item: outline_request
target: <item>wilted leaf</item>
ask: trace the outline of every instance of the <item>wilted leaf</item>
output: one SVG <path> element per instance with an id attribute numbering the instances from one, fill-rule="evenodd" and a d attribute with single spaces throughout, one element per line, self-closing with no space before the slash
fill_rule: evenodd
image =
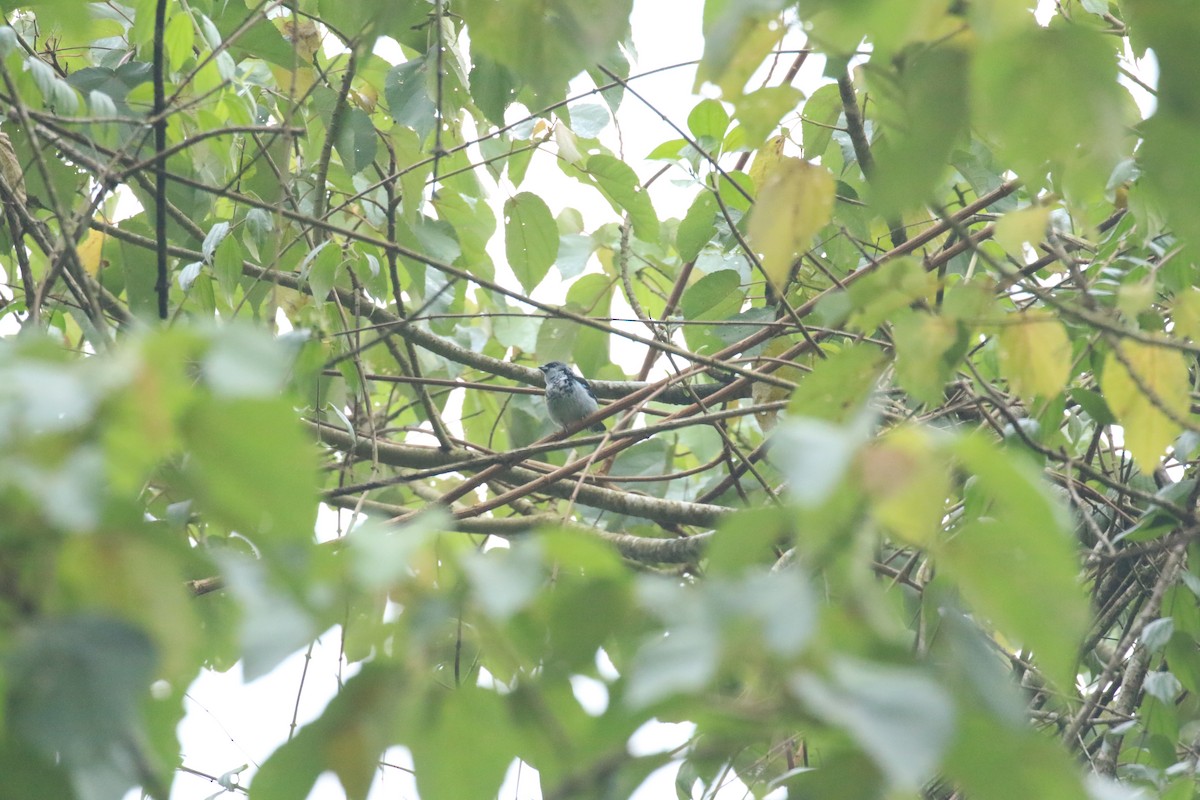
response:
<path id="1" fill-rule="evenodd" d="M 950 465 L 946 457 L 919 428 L 905 427 L 894 431 L 864 451 L 859 460 L 863 488 L 871 499 L 871 512 L 883 527 L 903 542 L 923 546 L 930 544 L 942 527 L 946 501 L 951 492 Z"/>
<path id="2" fill-rule="evenodd" d="M 1008 316 L 997 338 L 1001 369 L 1018 395 L 1029 403 L 1037 396 L 1048 398 L 1059 394 L 1066 386 L 1070 373 L 1072 350 L 1066 329 L 1056 317 L 1046 312 L 1028 312 L 1021 314 Z"/>
<path id="3" fill-rule="evenodd" d="M 1179 421 L 1186 418 L 1190 409 L 1188 369 L 1182 353 L 1162 347 L 1131 341 L 1120 342 L 1106 358 L 1101 384 L 1107 404 L 1124 430 L 1124 444 L 1141 470 L 1148 473 L 1156 467 L 1165 449 L 1183 428 Z"/>
<path id="4" fill-rule="evenodd" d="M 813 237 L 830 221 L 835 193 L 834 179 L 827 169 L 796 158 L 783 158 L 775 171 L 765 176 L 757 195 L 748 226 L 747 236 L 750 246 L 761 255 L 763 268 L 769 280 L 778 288 L 786 283 L 791 266 L 795 259 L 809 247 Z"/>
<path id="5" fill-rule="evenodd" d="M 1011 255 L 1018 258 L 1022 257 L 1022 245 L 1027 244 L 1035 245 L 1045 238 L 1051 207 L 1038 205 L 1012 211 L 1007 213 L 996 222 L 994 236 L 995 240 Z"/>

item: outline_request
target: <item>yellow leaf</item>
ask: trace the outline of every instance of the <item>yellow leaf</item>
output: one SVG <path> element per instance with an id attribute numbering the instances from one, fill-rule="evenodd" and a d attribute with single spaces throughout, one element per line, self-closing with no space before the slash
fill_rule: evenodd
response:
<path id="1" fill-rule="evenodd" d="M 1117 298 L 1117 308 L 1128 319 L 1135 320 L 1139 314 L 1151 310 L 1157 297 L 1157 290 L 1152 278 L 1135 283 L 1123 285 L 1118 289 Z"/>
<path id="2" fill-rule="evenodd" d="M 789 389 L 761 382 L 754 382 L 752 389 L 752 399 L 755 404 L 763 404 L 783 400 L 789 397 L 791 393 Z M 762 354 L 765 359 L 776 359 L 793 345 L 787 339 L 776 339 L 767 344 Z M 772 373 L 777 377 L 798 383 L 804 379 L 806 372 L 798 366 L 783 366 Z M 774 429 L 779 414 L 778 410 L 756 412 L 756 418 L 764 432 Z"/>
<path id="3" fill-rule="evenodd" d="M 1124 427 L 1124 444 L 1143 473 L 1149 473 L 1156 467 L 1165 449 L 1181 431 L 1181 424 L 1171 419 L 1185 419 L 1189 411 L 1189 382 L 1187 364 L 1181 352 L 1138 342 L 1129 341 L 1119 344 L 1116 352 L 1110 352 L 1106 359 L 1101 384 L 1105 400 L 1117 420 Z"/>
<path id="4" fill-rule="evenodd" d="M 76 248 L 80 263 L 89 275 L 95 276 L 103 264 L 102 259 L 102 251 L 106 235 L 99 230 L 91 229 L 85 238 Z"/>
<path id="5" fill-rule="evenodd" d="M 783 135 L 778 135 L 770 139 L 759 148 L 751 165 L 748 173 L 755 188 L 756 193 L 761 189 L 766 178 L 777 170 L 783 158 L 782 154 L 787 137 Z"/>
<path id="6" fill-rule="evenodd" d="M 1065 327 L 1052 314 L 1041 312 L 1030 312 L 1012 316 L 1011 321 L 1002 328 L 997 338 L 999 351 L 999 366 L 1014 391 L 1024 400 L 1031 402 L 1036 395 L 1048 398 L 1059 394 L 1066 386 L 1069 377 L 1072 349 Z"/>
<path id="7" fill-rule="evenodd" d="M 274 22 L 285 40 L 293 44 L 300 60 L 305 63 L 310 63 L 322 44 L 322 38 L 320 30 L 316 22 L 308 19 L 286 18 L 278 18 Z"/>
<path id="8" fill-rule="evenodd" d="M 941 528 L 946 499 L 951 490 L 949 469 L 945 459 L 935 451 L 928 435 L 917 428 L 899 428 L 863 452 L 860 463 L 862 485 L 872 501 L 871 510 L 876 520 L 899 540 L 919 546 L 927 546 L 932 542 Z"/>
<path id="9" fill-rule="evenodd" d="M 558 153 L 564 160 L 573 165 L 579 165 L 584 159 L 578 148 L 576 136 L 565 126 L 561 124 L 555 127 L 553 134 L 555 142 L 558 148 Z"/>
<path id="10" fill-rule="evenodd" d="M 1200 289 L 1193 287 L 1189 287 L 1176 296 L 1172 305 L 1170 317 L 1173 324 L 1171 332 L 1174 336 L 1196 342 L 1200 341 Z"/>
<path id="11" fill-rule="evenodd" d="M 1007 213 L 995 224 L 994 239 L 1011 255 L 1020 255 L 1025 243 L 1036 244 L 1044 238 L 1051 208 L 1043 206 L 1035 206 Z"/>
<path id="12" fill-rule="evenodd" d="M 835 193 L 834 179 L 826 167 L 814 165 L 799 158 L 787 157 L 781 159 L 777 168 L 765 177 L 759 190 L 749 222 L 747 235 L 750 246 L 761 255 L 763 268 L 769 280 L 779 289 L 786 282 L 792 262 L 811 244 L 812 238 L 830 221 Z"/>
<path id="13" fill-rule="evenodd" d="M 756 15 L 750 4 L 734 4 L 719 22 L 723 26 L 736 25 L 736 33 L 711 35 L 706 24 L 705 51 L 697 72 L 694 91 L 698 91 L 705 82 L 711 82 L 720 87 L 723 99 L 732 101 L 741 96 L 743 88 L 770 53 L 781 41 L 786 29 L 773 14 Z"/>
<path id="14" fill-rule="evenodd" d="M 305 96 L 316 80 L 316 72 L 310 67 L 302 67 L 292 70 L 272 64 L 270 69 L 275 78 L 281 91 L 290 96 Z"/>
<path id="15" fill-rule="evenodd" d="M 378 92 L 375 87 L 369 84 L 364 84 L 362 87 L 351 92 L 349 96 L 350 100 L 357 106 L 369 114 L 374 112 L 378 101 Z"/>

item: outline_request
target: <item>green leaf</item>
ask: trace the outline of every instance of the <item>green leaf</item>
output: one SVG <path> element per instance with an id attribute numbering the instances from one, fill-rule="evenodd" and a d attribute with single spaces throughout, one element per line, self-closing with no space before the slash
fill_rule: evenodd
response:
<path id="1" fill-rule="evenodd" d="M 687 262 L 695 260 L 704 246 L 712 239 L 716 232 L 715 222 L 719 209 L 715 196 L 709 191 L 703 191 L 697 195 L 680 224 L 676 236 L 676 246 L 681 260 Z"/>
<path id="2" fill-rule="evenodd" d="M 870 181 L 872 203 L 886 215 L 917 207 L 931 196 L 946 172 L 951 149 L 965 133 L 968 125 L 968 92 L 969 52 L 952 41 L 942 46 L 925 49 L 907 60 L 870 96 L 882 105 L 878 113 L 886 122 L 885 133 L 875 149 L 876 169 Z"/>
<path id="3" fill-rule="evenodd" d="M 202 243 L 202 254 L 205 261 L 211 264 L 217 248 L 221 242 L 225 239 L 229 232 L 230 228 L 230 223 L 222 221 L 212 226 L 206 235 Z"/>
<path id="4" fill-rule="evenodd" d="M 693 625 L 685 628 L 670 631 L 668 636 L 658 635 L 650 638 L 640 646 L 631 665 L 625 700 L 632 708 L 640 708 L 674 695 L 697 691 L 705 687 L 716 674 L 719 651 L 719 643 L 714 629 L 704 625 Z"/>
<path id="5" fill-rule="evenodd" d="M 788 408 L 789 415 L 818 418 L 836 423 L 845 423 L 860 411 L 865 398 L 869 397 L 887 362 L 885 354 L 873 345 L 857 344 L 829 354 L 828 358 L 816 361 L 812 370 L 799 384 L 792 396 Z"/>
<path id="6" fill-rule="evenodd" d="M 195 30 L 190 15 L 184 12 L 180 11 L 172 15 L 165 27 L 163 41 L 168 63 L 168 69 L 172 72 L 178 71 L 187 59 L 191 58 L 195 36 Z"/>
<path id="7" fill-rule="evenodd" d="M 581 103 L 570 106 L 570 115 L 571 129 L 576 135 L 588 139 L 596 138 L 612 121 L 612 117 L 607 107 L 596 103 Z"/>
<path id="8" fill-rule="evenodd" d="M 816 159 L 824 155 L 843 110 L 839 89 L 836 83 L 829 83 L 817 89 L 805 102 L 801 111 L 802 118 L 801 131 L 804 157 L 808 159 Z"/>
<path id="9" fill-rule="evenodd" d="M 506 252 L 509 264 L 524 289 L 530 291 L 542 282 L 558 255 L 559 237 L 555 221 L 546 203 L 537 195 L 527 192 L 523 192 L 506 201 L 504 208 Z"/>
<path id="10" fill-rule="evenodd" d="M 41 620 L 14 643 L 8 658 L 6 726 L 10 732 L 31 745 L 47 758 L 60 759 L 77 784 L 89 781 L 95 797 L 121 797 L 126 790 L 142 782 L 143 774 L 134 764 L 143 764 L 138 748 L 141 724 L 140 711 L 154 673 L 156 656 L 152 643 L 140 629 L 114 619 L 80 615 Z"/>
<path id="11" fill-rule="evenodd" d="M 344 114 L 336 143 L 337 150 L 343 164 L 349 173 L 356 174 L 370 166 L 374 161 L 377 149 L 377 135 L 370 118 L 363 110 L 356 108 L 346 108 Z"/>
<path id="12" fill-rule="evenodd" d="M 1170 616 L 1150 621 L 1143 629 L 1140 637 L 1142 646 L 1152 653 L 1161 650 L 1171 638 L 1174 632 L 1174 621 Z"/>
<path id="13" fill-rule="evenodd" d="M 1160 671 L 1151 673 L 1145 678 L 1144 687 L 1146 693 L 1167 705 L 1173 705 L 1183 689 L 1179 680 L 1170 672 Z"/>
<path id="14" fill-rule="evenodd" d="M 262 545 L 272 541 L 308 542 L 312 538 L 316 515 L 316 453 L 298 426 L 289 401 L 283 398 L 265 399 L 238 398 L 220 401 L 214 398 L 199 401 L 183 421 L 182 428 L 191 457 L 184 472 L 202 505 L 209 513 Z"/>
<path id="15" fill-rule="evenodd" d="M 222 574 L 241 609 L 239 640 L 243 672 L 246 680 L 253 680 L 268 674 L 285 659 L 310 642 L 319 632 L 316 619 L 286 591 L 278 586 L 267 572 L 267 564 L 225 552 L 217 558 Z"/>
<path id="16" fill-rule="evenodd" d="M 1074 686 L 1077 647 L 1088 624 L 1088 605 L 1078 581 L 1074 546 L 1066 511 L 1050 497 L 1038 473 L 1025 460 L 977 437 L 963 437 L 951 448 L 967 472 L 974 474 L 977 489 L 990 501 L 984 515 L 967 521 L 940 551 L 938 563 L 981 617 L 988 619 L 1011 640 L 1031 649 L 1045 676 L 1060 687 Z M 1028 591 L 1029 585 L 1038 587 L 1037 593 Z"/>
<path id="17" fill-rule="evenodd" d="M 1009 36 L 980 41 L 971 68 L 971 94 L 976 123 L 993 132 L 1005 157 L 1022 177 L 1040 183 L 1046 160 L 1059 165 L 1077 164 L 1083 168 L 1067 174 L 1096 183 L 1096 175 L 1107 176 L 1121 156 L 1124 126 L 1134 120 L 1124 119 L 1122 90 L 1117 82 L 1117 63 L 1111 46 L 1098 31 L 1075 25 L 1046 28 L 1026 26 Z"/>
<path id="18" fill-rule="evenodd" d="M 867 440 L 869 418 L 862 414 L 848 425 L 836 425 L 821 419 L 805 418 L 786 420 L 775 433 L 773 460 L 788 477 L 788 492 L 800 505 L 817 506 L 826 502 L 845 477 L 856 455 Z"/>
<path id="19" fill-rule="evenodd" d="M 776 557 L 776 549 L 788 541 L 793 531 L 795 521 L 792 513 L 778 505 L 756 508 L 749 508 L 738 514 L 731 515 L 722 521 L 707 552 L 709 572 L 714 575 L 735 575 L 750 568 L 772 563 Z"/>
<path id="20" fill-rule="evenodd" d="M 885 321 L 895 317 L 897 312 L 928 296 L 936 290 L 936 278 L 928 273 L 916 259 L 901 257 L 853 284 L 849 290 L 850 305 L 855 312 L 850 322 L 853 327 L 867 333 L 873 332 Z"/>
<path id="21" fill-rule="evenodd" d="M 480 52 L 472 53 L 473 67 L 470 74 L 470 89 L 472 97 L 489 122 L 497 126 L 505 125 L 504 111 L 515 98 L 519 84 L 515 76 L 505 67 Z"/>
<path id="22" fill-rule="evenodd" d="M 706 97 L 693 108 L 688 117 L 687 124 L 694 138 L 700 141 L 701 146 L 710 151 L 719 146 L 724 138 L 730 119 L 729 115 L 720 102 Z"/>
<path id="23" fill-rule="evenodd" d="M 539 548 L 530 542 L 507 549 L 496 548 L 489 551 L 470 555 L 463 558 L 460 563 L 475 591 L 475 600 L 486 614 L 497 620 L 505 620 L 531 603 L 545 584 L 546 570 Z"/>
<path id="24" fill-rule="evenodd" d="M 633 169 L 615 157 L 603 154 L 596 154 L 587 159 L 586 168 L 587 173 L 617 211 L 623 210 L 630 215 L 635 236 L 644 241 L 653 243 L 657 241 L 659 233 L 659 220 L 648 195 L 643 188 Z"/>
<path id="25" fill-rule="evenodd" d="M 365 798 L 385 749 L 398 741 L 398 719 L 406 690 L 410 690 L 405 674 L 401 670 L 378 663 L 367 663 L 360 672 L 349 679 L 316 721 L 304 726 L 296 735 L 272 754 L 254 776 L 251 791 L 256 800 L 287 800 L 308 795 L 317 779 L 324 771 L 334 771 L 349 798 Z"/>
<path id="26" fill-rule="evenodd" d="M 690 321 L 725 320 L 740 311 L 744 300 L 744 295 L 740 288 L 741 279 L 736 270 L 720 270 L 703 277 L 685 291 L 680 302 L 680 309 L 685 319 Z"/>
<path id="27" fill-rule="evenodd" d="M 744 95 L 735 101 L 736 117 L 741 124 L 745 137 L 742 146 L 748 149 L 758 148 L 779 125 L 782 118 L 797 107 L 803 98 L 803 92 L 791 86 L 764 87 Z"/>
<path id="28" fill-rule="evenodd" d="M 279 341 L 261 331 L 246 326 L 234 325 L 220 330 L 213 336 L 211 344 L 201 362 L 201 369 L 207 385 L 219 396 L 233 398 L 274 398 L 280 394 L 292 369 L 292 360 Z"/>
<path id="29" fill-rule="evenodd" d="M 1191 159 L 1180 159 L 1177 154 L 1185 152 L 1200 117 L 1200 92 L 1194 79 L 1194 53 L 1189 44 L 1200 32 L 1200 8 L 1185 2 L 1158 3 L 1147 0 L 1133 0 L 1122 4 L 1122 13 L 1128 15 L 1133 45 L 1138 53 L 1152 47 L 1159 67 L 1155 114 L 1139 127 L 1145 138 L 1138 152 L 1138 163 L 1144 174 L 1142 181 L 1148 185 L 1172 223 L 1194 248 L 1200 242 L 1200 219 L 1192 212 L 1200 203 L 1200 166 Z"/>
<path id="30" fill-rule="evenodd" d="M 1014 723 L 994 717 L 978 707 L 966 706 L 963 710 L 958 723 L 954 746 L 947 760 L 947 771 L 956 782 L 960 782 L 971 797 L 981 800 L 1010 800 L 1017 797 L 1052 797 L 1056 800 L 1087 800 L 1089 794 L 1084 790 L 1077 766 L 1058 743 L 1034 730 L 1022 721 Z"/>
<path id="31" fill-rule="evenodd" d="M 501 4 L 487 0 L 465 0 L 454 7 L 466 22 L 473 49 L 504 66 L 517 78 L 525 83 L 536 99 L 539 108 L 564 99 L 569 79 L 603 61 L 628 34 L 632 0 L 617 0 L 597 5 L 589 0 L 509 0 Z"/>
<path id="32" fill-rule="evenodd" d="M 791 691 L 819 716 L 846 729 L 900 790 L 915 791 L 934 775 L 946 750 L 954 738 L 954 706 L 945 689 L 930 676 L 919 670 L 874 663 L 843 657 L 832 662 L 827 679 L 811 674 L 799 674 L 790 681 Z"/>
<path id="33" fill-rule="evenodd" d="M 342 258 L 338 248 L 327 241 L 319 245 L 317 249 L 309 253 L 301 265 L 301 273 L 307 281 L 314 298 L 319 301 L 327 299 L 336 277 Z"/>
<path id="34" fill-rule="evenodd" d="M 243 269 L 243 255 L 241 247 L 236 239 L 229 238 L 222 246 L 217 248 L 212 266 L 213 274 L 226 297 L 232 300 L 242 277 Z"/>
<path id="35" fill-rule="evenodd" d="M 387 74 L 384 85 L 384 92 L 390 114 L 397 123 L 407 126 L 416 131 L 420 140 L 424 140 L 432 131 L 436 121 L 436 107 L 428 89 L 430 70 L 428 57 L 421 57 L 394 66 Z"/>
<path id="36" fill-rule="evenodd" d="M 893 326 L 893 340 L 896 351 L 896 373 L 901 386 L 918 401 L 932 405 L 938 404 L 943 398 L 946 383 L 954 376 L 969 344 L 968 332 L 962 324 L 954 320 L 921 312 L 913 312 L 902 315 Z"/>
<path id="37" fill-rule="evenodd" d="M 422 797 L 467 798 L 496 796 L 510 762 L 516 757 L 520 743 L 519 729 L 514 725 L 501 697 L 493 692 L 466 683 L 449 691 L 436 687 L 426 697 L 419 726 L 406 741 L 412 752 L 418 789 Z M 461 749 L 472 754 L 470 769 L 465 769 L 447 754 Z"/>

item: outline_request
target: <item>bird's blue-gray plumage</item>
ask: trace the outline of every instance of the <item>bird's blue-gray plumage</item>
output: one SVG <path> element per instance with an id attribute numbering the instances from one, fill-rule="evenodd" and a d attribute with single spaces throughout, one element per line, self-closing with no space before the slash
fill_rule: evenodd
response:
<path id="1" fill-rule="evenodd" d="M 564 429 L 592 414 L 597 411 L 599 407 L 596 397 L 587 381 L 576 375 L 565 363 L 554 361 L 538 367 L 543 372 L 546 389 L 545 394 L 547 406 L 551 419 Z M 589 429 L 595 432 L 605 431 L 603 424 L 598 423 Z"/>

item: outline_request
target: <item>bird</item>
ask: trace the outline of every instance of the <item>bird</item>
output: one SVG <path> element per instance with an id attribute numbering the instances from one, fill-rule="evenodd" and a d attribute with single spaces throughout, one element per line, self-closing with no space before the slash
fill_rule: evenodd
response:
<path id="1" fill-rule="evenodd" d="M 544 376 L 546 404 L 551 419 L 564 430 L 573 424 L 596 412 L 600 406 L 590 384 L 563 362 L 552 361 L 539 367 Z M 606 429 L 602 423 L 597 423 L 588 429 L 594 432 L 602 432 Z"/>

